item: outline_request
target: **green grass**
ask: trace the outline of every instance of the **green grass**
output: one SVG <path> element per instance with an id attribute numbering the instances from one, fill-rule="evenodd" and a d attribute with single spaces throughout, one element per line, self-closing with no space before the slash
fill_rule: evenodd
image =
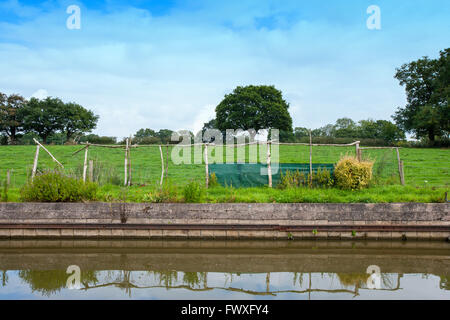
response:
<path id="1" fill-rule="evenodd" d="M 411 202 L 440 203 L 445 202 L 445 192 L 449 189 L 436 187 L 419 187 L 392 185 L 388 186 L 374 186 L 367 189 L 351 191 L 340 190 L 335 188 L 322 189 L 292 188 L 284 190 L 266 187 L 234 189 L 219 186 L 204 190 L 203 197 L 197 202 L 204 203 L 378 203 Z M 159 194 L 160 186 L 139 186 L 123 187 L 112 185 L 103 185 L 99 190 L 96 201 L 111 202 L 186 202 L 184 198 L 184 187 L 178 186 L 171 186 L 165 197 L 160 201 L 150 195 Z M 19 187 L 8 190 L 8 202 L 21 202 Z"/>
<path id="2" fill-rule="evenodd" d="M 394 150 L 363 150 L 363 157 L 375 160 L 374 171 L 376 184 L 368 189 L 359 191 L 344 191 L 336 189 L 307 189 L 301 188 L 284 190 L 261 188 L 236 189 L 219 187 L 211 188 L 205 192 L 202 202 L 410 202 L 442 202 L 449 185 L 450 149 L 420 149 L 406 148 L 399 151 L 404 164 L 406 187 L 399 186 L 397 157 Z M 157 190 L 161 173 L 161 162 L 159 149 L 155 147 L 131 149 L 133 186 L 126 192 L 128 201 L 145 201 L 152 198 L 147 195 Z M 95 161 L 95 176 L 99 171 L 101 178 L 98 201 L 118 201 L 122 189 L 124 170 L 124 150 L 90 147 L 88 158 Z M 11 170 L 11 185 L 8 194 L 8 201 L 20 201 L 19 189 L 30 178 L 36 146 L 0 146 L 0 181 L 5 181 L 7 168 Z M 169 178 L 176 196 L 171 200 L 183 202 L 183 189 L 192 179 L 203 183 L 205 170 L 201 160 L 203 151 L 199 149 L 191 151 L 191 157 L 200 163 L 175 165 L 171 160 L 169 164 Z M 46 146 L 64 166 L 67 172 L 81 178 L 84 158 L 84 151 L 72 156 L 74 152 L 83 146 L 52 146 Z M 355 153 L 354 147 L 313 147 L 313 163 L 336 163 L 342 155 Z M 280 146 L 280 163 L 309 163 L 309 146 Z M 41 148 L 39 158 L 39 169 L 51 169 L 57 166 Z M 262 146 L 258 160 L 265 162 L 266 148 Z M 116 186 L 104 182 L 107 177 L 115 177 Z M 248 146 L 245 157 L 248 162 Z M 164 146 L 163 151 L 166 159 L 166 151 Z M 210 156 L 210 163 L 215 155 Z M 237 160 L 236 153 L 233 158 Z"/>

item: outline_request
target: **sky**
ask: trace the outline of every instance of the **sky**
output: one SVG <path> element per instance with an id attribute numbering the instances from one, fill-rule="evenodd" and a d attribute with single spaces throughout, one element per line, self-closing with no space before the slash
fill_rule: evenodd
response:
<path id="1" fill-rule="evenodd" d="M 132 135 L 140 128 L 183 130 L 187 129 L 195 132 L 214 116 L 214 110 L 221 100 L 237 86 L 252 85 L 273 85 L 280 90 L 288 103 L 294 126 L 315 128 L 334 122 L 339 117 L 349 117 L 355 120 L 372 118 L 390 120 L 397 107 L 406 105 L 405 91 L 394 77 L 395 69 L 422 56 L 437 57 L 440 51 L 450 46 L 450 2 L 446 0 L 360 0 L 338 1 L 263 0 L 215 1 L 211 0 L 125 1 L 58 1 L 0 0 L 0 92 L 20 94 L 27 98 L 51 96 L 78 103 L 98 114 L 100 118 L 95 134 L 120 137 Z M 380 29 L 368 29 L 367 20 L 373 15 L 366 10 L 371 4 L 380 8 Z M 71 20 L 72 12 L 65 12 L 71 4 L 80 7 L 80 29 L 68 29 L 67 20 Z"/>

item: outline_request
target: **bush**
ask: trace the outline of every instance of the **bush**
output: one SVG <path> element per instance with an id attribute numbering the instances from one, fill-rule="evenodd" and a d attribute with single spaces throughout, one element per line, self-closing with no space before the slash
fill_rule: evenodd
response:
<path id="1" fill-rule="evenodd" d="M 307 185 L 308 180 L 304 173 L 300 173 L 299 170 L 297 170 L 293 172 L 287 169 L 284 175 L 281 171 L 280 174 L 280 181 L 277 186 L 278 188 L 283 189 L 295 187 L 303 186 Z"/>
<path id="2" fill-rule="evenodd" d="M 190 203 L 196 203 L 200 202 L 203 195 L 204 191 L 203 187 L 197 182 L 192 180 L 184 189 L 184 196 L 185 202 Z"/>
<path id="3" fill-rule="evenodd" d="M 318 168 L 316 172 L 313 172 L 313 185 L 321 187 L 330 187 L 334 184 L 334 180 L 332 175 L 330 171 L 325 168 L 321 169 L 322 168 Z"/>
<path id="4" fill-rule="evenodd" d="M 27 201 L 50 202 L 73 202 L 95 200 L 97 191 L 97 184 L 89 182 L 85 183 L 81 180 L 76 179 L 56 171 L 54 172 L 46 172 L 35 177 L 33 181 L 29 181 L 21 190 L 21 196 L 22 200 Z"/>
<path id="5" fill-rule="evenodd" d="M 159 186 L 153 191 L 145 195 L 143 201 L 146 202 L 158 203 L 177 202 L 177 192 L 176 188 L 169 184 L 164 184 L 163 186 L 159 187 Z"/>
<path id="6" fill-rule="evenodd" d="M 354 157 L 349 156 L 345 156 L 339 160 L 335 167 L 334 171 L 334 175 L 336 180 L 336 185 L 343 189 L 351 189 L 349 190 L 361 189 L 368 186 L 372 178 L 372 173 L 373 161 L 359 161 Z"/>
<path id="7" fill-rule="evenodd" d="M 284 189 L 294 187 L 309 186 L 310 184 L 311 177 L 309 173 L 307 174 L 302 173 L 298 170 L 294 171 L 286 170 L 284 175 L 281 171 L 280 183 L 276 186 L 280 189 Z M 333 177 L 329 170 L 325 169 L 318 168 L 317 171 L 312 173 L 312 187 L 328 187 L 332 186 L 334 182 Z"/>

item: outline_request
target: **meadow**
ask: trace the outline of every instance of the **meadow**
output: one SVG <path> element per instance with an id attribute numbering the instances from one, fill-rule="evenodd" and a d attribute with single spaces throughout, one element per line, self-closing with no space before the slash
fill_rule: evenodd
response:
<path id="1" fill-rule="evenodd" d="M 387 149 L 363 150 L 363 157 L 374 160 L 374 184 L 369 189 L 358 191 L 344 191 L 333 188 L 325 189 L 298 188 L 291 190 L 270 189 L 266 187 L 241 189 L 227 188 L 218 186 L 205 191 L 202 202 L 409 202 L 413 201 L 430 202 L 442 202 L 450 182 L 450 149 L 401 148 L 400 156 L 404 163 L 405 186 L 399 185 L 398 165 L 395 150 Z M 124 150 L 90 146 L 87 159 L 94 161 L 94 180 L 99 182 L 99 201 L 146 201 L 148 194 L 158 191 L 161 174 L 161 159 L 158 147 L 131 148 L 132 186 L 128 188 L 123 188 L 124 176 Z M 30 178 L 36 146 L 0 146 L 0 181 L 6 181 L 6 171 L 10 169 L 10 183 L 7 201 L 20 201 L 19 190 Z M 197 164 L 175 164 L 176 157 L 172 154 L 173 146 L 169 148 L 170 161 L 168 167 L 168 178 L 164 183 L 170 185 L 171 201 L 182 201 L 182 188 L 192 180 L 205 183 L 205 167 L 202 160 L 203 149 L 199 148 L 191 150 L 190 159 Z M 77 145 L 47 145 L 47 149 L 64 165 L 64 171 L 81 179 L 83 169 L 84 151 L 71 155 L 84 146 Z M 355 147 L 332 147 L 318 146 L 313 148 L 312 159 L 313 163 L 335 163 L 345 154 L 355 155 Z M 309 163 L 309 146 L 290 146 L 282 145 L 274 148 L 279 148 L 279 163 Z M 58 167 L 48 154 L 40 148 L 38 170 L 54 169 Z M 210 153 L 209 160 L 210 164 L 215 157 L 226 159 L 226 151 L 221 155 L 209 148 Z M 262 146 L 258 153 L 258 158 L 250 160 L 266 161 L 266 147 Z M 249 150 L 248 145 L 245 149 L 245 160 L 249 161 Z M 166 147 L 163 147 L 163 157 L 167 160 Z M 238 156 L 236 151 L 233 158 L 239 161 Z M 272 154 L 276 154 L 276 149 L 272 149 Z"/>

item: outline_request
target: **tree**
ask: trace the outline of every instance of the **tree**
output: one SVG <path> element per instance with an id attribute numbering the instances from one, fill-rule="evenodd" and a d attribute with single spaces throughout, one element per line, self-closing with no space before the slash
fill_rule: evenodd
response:
<path id="1" fill-rule="evenodd" d="M 295 127 L 294 131 L 294 135 L 296 139 L 300 139 L 304 137 L 309 137 L 310 132 L 308 131 L 310 130 L 304 127 Z"/>
<path id="2" fill-rule="evenodd" d="M 334 127 L 334 136 L 337 137 L 353 138 L 357 137 L 357 128 L 356 124 L 352 119 L 343 117 L 345 118 L 343 118 L 337 119 L 335 124 Z"/>
<path id="3" fill-rule="evenodd" d="M 88 142 L 96 144 L 116 144 L 117 142 L 117 138 L 115 137 L 103 136 L 99 136 L 95 134 L 87 134 L 89 135 L 84 135 L 80 137 L 79 141 L 82 142 Z"/>
<path id="4" fill-rule="evenodd" d="M 75 103 L 65 103 L 58 98 L 47 97 L 46 99 L 40 100 L 32 97 L 21 111 L 21 116 L 23 120 L 23 128 L 28 133 L 33 132 L 39 135 L 43 142 L 47 143 L 48 137 L 59 131 L 64 132 L 68 141 L 72 138 L 74 134 L 82 134 L 90 131 L 95 128 L 99 117 L 89 110 Z"/>
<path id="5" fill-rule="evenodd" d="M 158 133 L 154 130 L 147 128 L 146 129 L 142 128 L 142 129 L 138 130 L 134 136 L 134 143 L 141 144 L 159 144 L 161 143 L 161 139 L 159 137 Z"/>
<path id="6" fill-rule="evenodd" d="M 46 99 L 42 100 L 35 98 L 31 98 L 30 100 L 22 110 L 23 124 L 24 130 L 27 132 L 33 132 L 39 135 L 43 142 L 47 144 L 47 138 L 52 134 L 59 130 L 64 130 L 64 124 L 62 120 L 61 112 L 64 108 L 64 103 L 58 98 L 47 97 Z"/>
<path id="7" fill-rule="evenodd" d="M 273 86 L 255 86 L 252 85 L 243 87 L 238 86 L 231 94 L 227 94 L 216 108 L 216 122 L 217 128 L 221 131 L 228 129 L 241 129 L 245 130 L 252 129 L 258 130 L 272 128 L 292 132 L 292 119 L 288 111 L 289 105 L 282 97 L 282 93 Z"/>
<path id="8" fill-rule="evenodd" d="M 206 130 L 211 129 L 217 129 L 217 120 L 215 119 L 211 119 L 211 120 L 205 123 L 204 123 L 203 127 L 201 131 L 202 136 L 203 136 Z"/>
<path id="9" fill-rule="evenodd" d="M 405 134 L 403 130 L 402 130 L 392 122 L 385 120 L 376 120 L 369 119 L 359 121 L 359 125 L 357 129 L 358 133 L 358 138 L 380 139 L 384 141 L 389 144 L 401 140 L 405 139 Z"/>
<path id="10" fill-rule="evenodd" d="M 399 107 L 393 117 L 397 124 L 405 131 L 414 133 L 417 138 L 427 137 L 431 143 L 434 143 L 436 136 L 448 136 L 450 129 L 450 111 L 449 107 L 450 85 L 450 47 L 440 52 L 440 57 L 437 59 L 431 59 L 424 57 L 415 61 L 403 65 L 396 70 L 395 78 L 399 80 L 400 85 L 405 87 L 407 98 L 407 103 L 405 107 Z"/>
<path id="11" fill-rule="evenodd" d="M 398 126 L 391 122 L 386 120 L 377 120 L 377 125 L 379 129 L 379 138 L 389 143 L 391 143 L 402 140 L 406 139 L 405 132 L 398 127 Z"/>
<path id="12" fill-rule="evenodd" d="M 67 140 L 68 141 L 72 138 L 74 134 L 81 134 L 89 132 L 96 128 L 97 122 L 100 117 L 96 115 L 91 111 L 86 109 L 80 105 L 75 103 L 65 103 L 59 113 L 61 117 L 60 121 L 62 125 L 62 131 L 65 132 Z"/>
<path id="13" fill-rule="evenodd" d="M 158 136 L 157 132 L 149 128 L 143 129 L 138 130 L 134 136 L 136 137 L 134 138 L 139 138 L 154 137 L 158 137 Z"/>
<path id="14" fill-rule="evenodd" d="M 9 139 L 11 144 L 15 144 L 17 141 L 16 136 L 22 129 L 22 115 L 21 111 L 24 107 L 27 101 L 21 96 L 17 94 L 13 94 L 8 96 L 0 92 L 0 129 Z"/>
<path id="15" fill-rule="evenodd" d="M 332 124 L 328 124 L 320 128 L 312 130 L 311 134 L 313 138 L 314 137 L 334 137 L 335 131 L 335 126 Z"/>
<path id="16" fill-rule="evenodd" d="M 163 144 L 169 144 L 171 143 L 171 139 L 173 131 L 168 129 L 162 129 L 158 131 L 158 136 Z"/>

